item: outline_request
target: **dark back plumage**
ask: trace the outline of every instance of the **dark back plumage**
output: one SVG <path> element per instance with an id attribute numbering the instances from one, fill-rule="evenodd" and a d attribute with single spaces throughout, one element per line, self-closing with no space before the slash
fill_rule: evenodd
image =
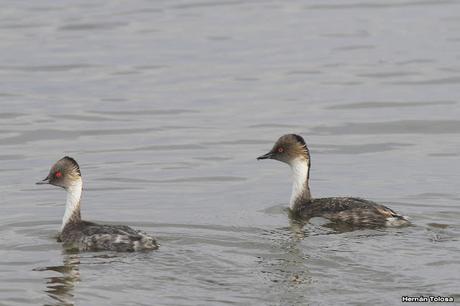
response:
<path id="1" fill-rule="evenodd" d="M 100 251 L 107 250 L 119 252 L 123 252 L 146 251 L 158 249 L 159 245 L 154 238 L 142 231 L 133 229 L 125 225 L 103 225 L 85 221 L 70 224 L 64 228 L 60 235 L 60 239 L 63 243 L 66 250 L 87 251 Z"/>

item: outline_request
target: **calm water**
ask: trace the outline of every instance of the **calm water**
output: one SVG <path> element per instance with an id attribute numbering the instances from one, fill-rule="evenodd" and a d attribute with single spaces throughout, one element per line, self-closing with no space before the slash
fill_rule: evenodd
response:
<path id="1" fill-rule="evenodd" d="M 52 1 L 3 1 L 0 18 L 0 305 L 9 305 L 365 305 L 398 305 L 402 295 L 450 295 L 460 300 L 459 252 L 460 216 L 458 183 L 460 176 L 460 2 L 444 0 L 336 1 L 83 1 L 71 4 Z M 289 221 L 286 210 L 291 186 L 289 168 L 281 163 L 255 161 L 281 134 L 297 132 L 305 137 L 312 151 L 312 191 L 314 196 L 354 195 L 382 202 L 411 217 L 415 226 L 402 229 L 368 230 L 341 233 L 331 230 L 315 220 L 303 227 Z M 161 244 L 160 251 L 145 254 L 86 253 L 65 255 L 55 239 L 64 210 L 64 192 L 56 188 L 33 185 L 47 174 L 50 165 L 66 153 L 76 158 L 81 165 L 85 185 L 82 215 L 89 220 L 133 225 L 155 235 Z"/>

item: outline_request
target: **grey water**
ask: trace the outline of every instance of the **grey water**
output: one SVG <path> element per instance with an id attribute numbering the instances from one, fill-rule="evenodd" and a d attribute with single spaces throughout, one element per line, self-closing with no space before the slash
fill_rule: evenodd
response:
<path id="1" fill-rule="evenodd" d="M 0 305 L 399 305 L 402 296 L 436 295 L 460 298 L 459 254 L 460 204 L 460 1 L 396 0 L 225 1 L 216 0 L 162 1 L 43 1 L 2 1 L 0 21 Z M 296 132 L 305 137 L 312 154 L 311 187 L 313 196 L 357 196 L 380 202 L 410 217 L 414 226 L 393 229 L 342 231 L 326 227 L 320 219 L 301 225 L 289 219 L 287 209 L 291 186 L 289 167 L 273 161 L 256 161 L 256 157 L 268 151 L 279 135 Z M 157 252 L 132 254 L 96 253 L 67 254 L 55 239 L 64 211 L 65 194 L 61 189 L 33 184 L 47 175 L 50 165 L 66 154 L 80 162 L 84 183 L 82 214 L 86 220 L 131 225 L 154 235 L 162 245 Z"/>

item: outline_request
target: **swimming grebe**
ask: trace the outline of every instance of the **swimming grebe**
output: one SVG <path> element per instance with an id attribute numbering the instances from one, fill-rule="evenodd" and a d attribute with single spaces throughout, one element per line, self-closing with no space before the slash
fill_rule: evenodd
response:
<path id="1" fill-rule="evenodd" d="M 73 158 L 65 156 L 53 165 L 48 175 L 43 181 L 37 182 L 37 184 L 50 184 L 64 188 L 67 192 L 66 206 L 58 241 L 62 241 L 65 248 L 69 250 L 90 251 L 96 251 L 105 250 L 127 252 L 158 249 L 158 245 L 154 238 L 141 231 L 135 230 L 127 226 L 121 225 L 101 225 L 81 220 L 80 207 L 80 202 L 82 191 L 82 180 L 79 166 Z"/>
<path id="2" fill-rule="evenodd" d="M 328 219 L 333 222 L 344 223 L 354 226 L 360 227 L 400 226 L 409 224 L 407 218 L 399 214 L 387 207 L 374 202 L 358 198 L 346 197 L 341 197 L 321 198 L 315 199 L 311 197 L 309 185 L 309 176 L 311 163 L 309 151 L 304 140 L 301 136 L 294 134 L 288 134 L 279 138 L 273 147 L 270 152 L 257 158 L 258 159 L 274 159 L 289 164 L 292 170 L 294 179 L 291 198 L 290 199 L 290 208 L 294 215 L 305 219 L 309 219 L 313 217 L 322 217 Z"/>

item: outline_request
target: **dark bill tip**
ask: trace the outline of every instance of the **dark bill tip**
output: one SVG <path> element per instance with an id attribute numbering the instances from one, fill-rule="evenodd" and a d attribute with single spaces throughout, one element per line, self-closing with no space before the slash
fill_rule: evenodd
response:
<path id="1" fill-rule="evenodd" d="M 269 152 L 261 156 L 257 157 L 257 160 L 266 159 L 271 159 L 273 155 L 273 153 Z"/>
<path id="2" fill-rule="evenodd" d="M 41 181 L 36 182 L 37 185 L 45 184 L 49 184 L 49 178 L 47 177 Z"/>

